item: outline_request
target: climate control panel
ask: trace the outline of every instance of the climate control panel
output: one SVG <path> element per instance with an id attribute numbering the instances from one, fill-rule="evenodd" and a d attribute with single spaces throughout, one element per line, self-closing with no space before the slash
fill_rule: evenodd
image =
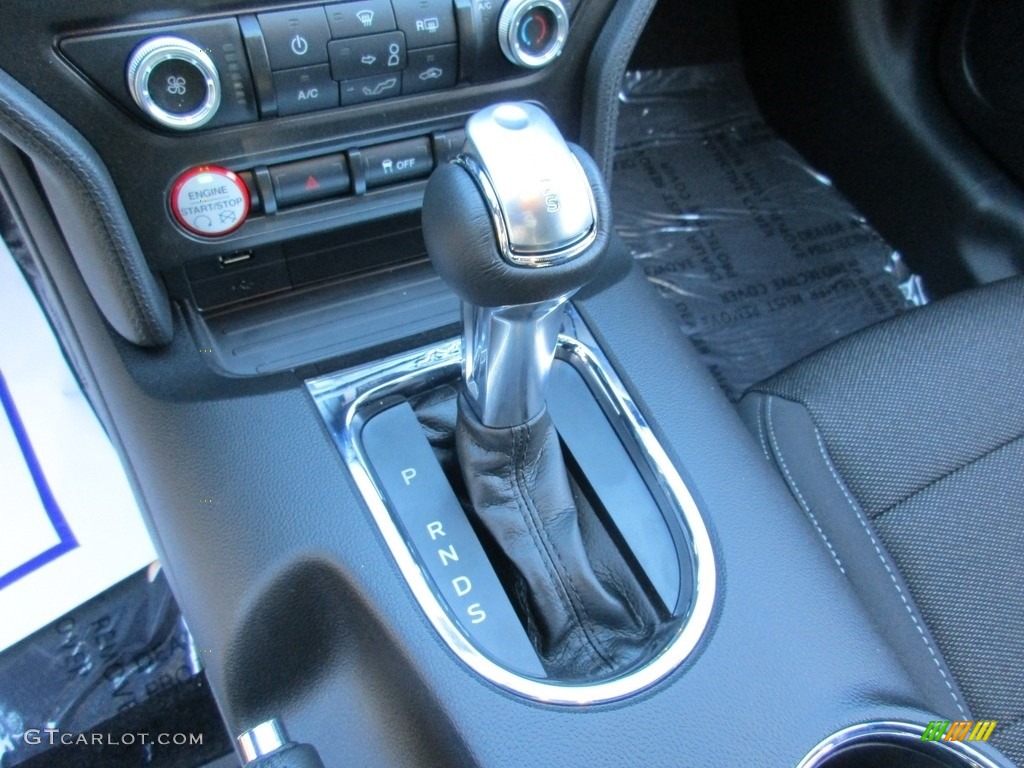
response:
<path id="1" fill-rule="evenodd" d="M 555 61 L 566 43 L 574 3 L 563 0 L 508 0 L 504 3 L 474 0 L 348 0 L 336 3 L 307 6 L 158 27 L 69 37 L 59 43 L 63 54 L 112 97 L 159 126 L 176 131 L 210 128 L 342 107 L 452 88 L 462 83 L 485 82 L 514 76 L 522 67 L 536 69 Z"/>

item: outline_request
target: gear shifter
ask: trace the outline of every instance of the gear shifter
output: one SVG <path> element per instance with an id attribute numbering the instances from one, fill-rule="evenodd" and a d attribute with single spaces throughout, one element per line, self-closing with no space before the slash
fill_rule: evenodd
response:
<path id="1" fill-rule="evenodd" d="M 568 146 L 547 114 L 533 104 L 517 103 L 492 106 L 469 118 L 464 153 L 432 174 L 424 196 L 423 234 L 434 268 L 463 301 L 463 377 L 455 437 L 460 468 L 474 515 L 489 533 L 511 577 L 505 588 L 516 601 L 528 633 L 549 674 L 564 680 L 588 680 L 620 672 L 643 660 L 660 625 L 658 612 L 619 549 L 602 529 L 580 488 L 566 470 L 560 440 L 545 407 L 545 395 L 566 300 L 594 275 L 608 242 L 611 209 L 598 170 L 581 149 Z"/>
<path id="2" fill-rule="evenodd" d="M 424 203 L 424 233 L 428 251 L 437 270 L 464 302 L 464 381 L 466 397 L 480 421 L 488 427 L 510 427 L 528 422 L 543 410 L 545 389 L 566 300 L 591 277 L 607 243 L 608 203 L 599 175 L 580 149 L 571 150 L 547 114 L 532 104 L 503 103 L 478 112 L 468 121 L 465 150 L 451 165 L 439 169 L 431 179 Z M 586 173 L 579 158 L 591 168 Z"/>

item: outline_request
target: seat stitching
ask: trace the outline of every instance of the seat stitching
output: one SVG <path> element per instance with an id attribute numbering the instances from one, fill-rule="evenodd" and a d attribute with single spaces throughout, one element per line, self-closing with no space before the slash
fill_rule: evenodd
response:
<path id="1" fill-rule="evenodd" d="M 981 454 L 968 460 L 963 464 L 931 480 L 926 484 L 872 516 L 872 520 L 876 520 L 898 507 L 906 503 L 931 487 L 982 460 L 991 456 L 1001 450 L 1024 438 L 1024 433 L 1015 436 L 985 451 Z"/>
<path id="2" fill-rule="evenodd" d="M 758 405 L 758 417 L 756 418 L 758 437 L 762 450 L 767 460 L 772 463 L 771 457 L 764 432 L 764 408 L 767 398 L 762 396 Z"/>
<path id="3" fill-rule="evenodd" d="M 922 640 L 929 652 L 933 661 L 960 713 L 966 717 L 967 715 L 931 643 L 922 628 L 923 616 L 920 623 L 914 610 L 900 586 L 867 521 L 835 470 L 824 446 L 819 430 L 815 426 L 815 435 L 819 451 L 830 473 L 849 505 L 853 510 L 879 558 Z"/>
<path id="4" fill-rule="evenodd" d="M 772 397 L 768 395 L 766 409 L 767 425 L 773 448 L 779 464 L 802 508 L 826 546 L 841 573 L 845 574 L 846 572 L 837 553 L 819 524 L 808 503 L 801 492 L 795 480 L 789 471 L 774 431 L 772 415 Z"/>

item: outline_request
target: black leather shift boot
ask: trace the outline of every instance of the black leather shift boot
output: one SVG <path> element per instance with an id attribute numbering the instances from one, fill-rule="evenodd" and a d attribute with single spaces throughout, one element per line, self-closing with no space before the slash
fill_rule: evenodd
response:
<path id="1" fill-rule="evenodd" d="M 464 400 L 460 398 L 455 438 L 459 464 L 473 513 L 507 559 L 513 584 L 509 591 L 518 602 L 526 627 L 549 673 L 557 679 L 582 681 L 602 678 L 624 671 L 647 658 L 661 624 L 657 613 L 629 566 L 568 475 L 558 436 L 546 411 L 525 425 L 506 429 L 490 429 L 479 422 Z"/>

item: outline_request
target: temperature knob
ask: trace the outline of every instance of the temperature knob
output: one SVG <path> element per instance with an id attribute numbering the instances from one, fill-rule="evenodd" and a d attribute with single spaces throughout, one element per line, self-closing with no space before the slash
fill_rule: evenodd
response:
<path id="1" fill-rule="evenodd" d="M 163 36 L 150 39 L 139 45 L 130 57 L 127 70 L 128 88 L 135 103 L 155 121 L 169 128 L 180 130 L 191 130 L 203 126 L 213 118 L 219 108 L 221 99 L 220 81 L 216 66 L 206 51 L 189 41 L 174 36 Z"/>
<path id="2" fill-rule="evenodd" d="M 561 53 L 565 45 L 569 24 L 567 12 L 561 0 L 508 0 L 501 10 L 498 27 L 500 47 L 505 56 L 513 63 L 527 68 L 540 68 L 549 63 Z"/>

